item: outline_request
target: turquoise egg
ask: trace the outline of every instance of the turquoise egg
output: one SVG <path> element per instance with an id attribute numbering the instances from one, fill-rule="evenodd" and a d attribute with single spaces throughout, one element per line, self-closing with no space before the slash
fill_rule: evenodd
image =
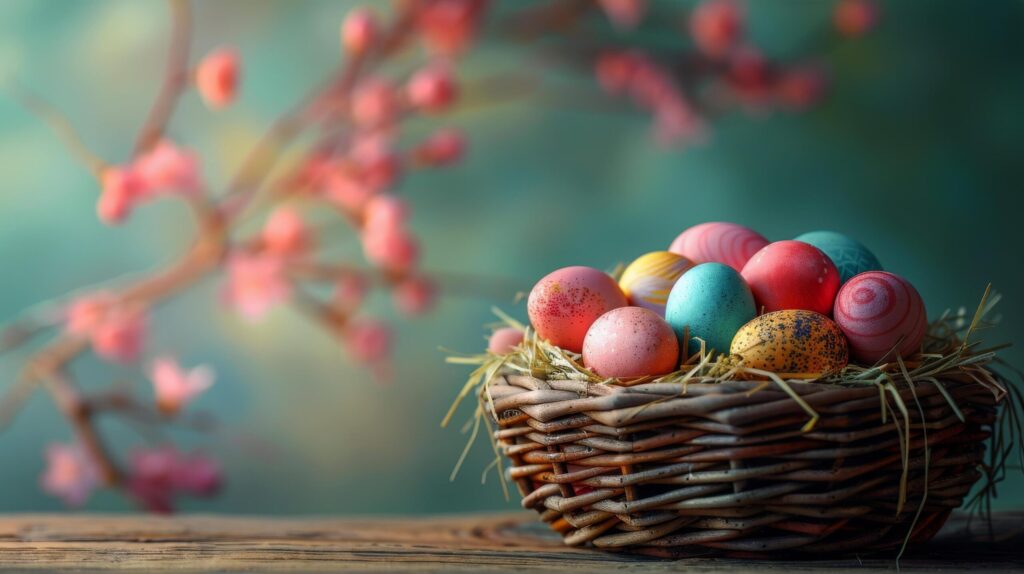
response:
<path id="1" fill-rule="evenodd" d="M 738 271 L 724 264 L 711 262 L 697 265 L 685 272 L 673 286 L 666 303 L 666 319 L 680 339 L 681 346 L 685 344 L 690 356 L 700 351 L 700 343 L 695 337 L 705 341 L 706 349 L 728 354 L 733 337 L 740 328 L 756 316 L 755 302 L 749 287 Z M 690 340 L 683 341 L 687 328 Z"/>
<path id="2" fill-rule="evenodd" d="M 840 272 L 840 282 L 844 283 L 854 276 L 867 271 L 879 271 L 883 269 L 877 258 L 861 243 L 843 234 L 832 231 L 813 231 L 797 236 L 795 240 L 810 244 L 824 252 L 833 262 Z"/>

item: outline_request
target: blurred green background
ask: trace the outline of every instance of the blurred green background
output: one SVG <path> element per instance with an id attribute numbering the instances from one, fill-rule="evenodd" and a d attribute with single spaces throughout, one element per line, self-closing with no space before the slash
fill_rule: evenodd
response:
<path id="1" fill-rule="evenodd" d="M 825 227 L 852 234 L 871 247 L 887 267 L 915 283 L 934 316 L 949 307 L 976 305 L 988 281 L 1008 296 L 1000 306 L 1003 324 L 987 334 L 991 342 L 1019 342 L 1024 313 L 1020 227 L 1024 83 L 1022 35 L 1024 4 L 1018 1 L 948 2 L 888 1 L 879 30 L 862 40 L 832 43 L 814 55 L 833 69 L 833 95 L 822 105 L 806 113 L 757 116 L 739 112 L 717 120 L 707 143 L 683 150 L 660 149 L 650 140 L 646 118 L 634 113 L 598 113 L 525 99 L 453 115 L 449 120 L 469 133 L 471 148 L 463 166 L 407 177 L 399 191 L 414 204 L 413 228 L 425 240 L 427 269 L 517 278 L 525 289 L 553 268 L 578 263 L 605 268 L 667 245 L 682 228 L 707 220 L 746 223 L 774 240 Z M 157 311 L 153 351 L 172 350 L 186 364 L 209 363 L 217 368 L 219 383 L 195 406 L 217 413 L 223 426 L 211 440 L 174 434 L 184 445 L 203 444 L 226 464 L 229 484 L 220 498 L 182 502 L 183 509 L 251 513 L 424 513 L 509 508 L 493 480 L 481 487 L 479 477 L 491 454 L 485 443 L 478 444 L 454 484 L 447 479 L 465 438 L 437 425 L 468 371 L 445 363 L 438 346 L 464 351 L 480 351 L 492 304 L 524 317 L 524 305 L 505 300 L 445 298 L 429 317 L 406 321 L 399 318 L 395 381 L 383 385 L 350 363 L 334 340 L 287 308 L 253 328 L 217 306 L 217 282 L 210 281 Z M 48 129 L 9 99 L 0 96 L 0 318 L 7 320 L 31 305 L 113 277 L 150 268 L 184 248 L 189 220 L 180 205 L 164 202 L 143 206 L 123 228 L 106 228 L 94 218 L 95 184 Z M 69 2 L 7 0 L 0 5 L 0 81 L 18 80 L 67 112 L 93 149 L 106 158 L 123 158 L 157 88 L 166 46 L 167 20 L 163 2 L 132 0 Z M 337 26 L 353 3 L 333 1 L 197 3 L 194 55 L 221 44 L 236 44 L 244 58 L 245 78 L 239 103 L 212 116 L 194 95 L 186 98 L 170 129 L 173 137 L 202 151 L 208 178 L 221 184 L 259 131 L 338 60 Z M 0 511 L 53 510 L 62 506 L 37 488 L 45 443 L 71 438 L 48 398 L 38 393 L 0 437 Z M 831 1 L 751 1 L 751 36 L 770 55 L 788 55 L 829 28 Z M 465 61 L 464 78 L 535 65 L 532 55 L 511 44 L 486 42 Z M 82 360 L 76 369 L 86 381 L 141 380 L 139 373 Z M 1024 504 L 1024 482 L 1017 476 L 1000 492 L 999 507 Z M 133 429 L 113 420 L 103 427 L 125 448 L 141 441 Z M 0 356 L 0 388 L 14 380 L 22 354 Z M 89 509 L 130 509 L 119 496 L 103 492 L 92 499 Z M 386 317 L 394 317 L 387 295 L 377 294 L 370 305 Z M 1018 346 L 1005 352 L 1007 361 L 1024 366 L 1024 354 Z"/>

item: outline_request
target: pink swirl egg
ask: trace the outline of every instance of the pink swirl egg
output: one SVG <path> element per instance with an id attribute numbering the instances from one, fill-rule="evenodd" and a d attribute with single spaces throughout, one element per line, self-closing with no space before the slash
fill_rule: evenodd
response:
<path id="1" fill-rule="evenodd" d="M 740 272 L 748 260 L 761 249 L 769 244 L 768 240 L 754 230 L 737 224 L 725 222 L 709 222 L 694 226 L 682 232 L 670 245 L 669 251 L 684 256 L 695 263 L 716 262 L 728 265 Z"/>
<path id="2" fill-rule="evenodd" d="M 605 313 L 595 321 L 586 334 L 582 353 L 584 365 L 600 377 L 633 378 L 666 374 L 676 370 L 679 359 L 679 349 L 676 336 L 670 325 L 655 312 L 641 307 L 621 307 Z"/>
<path id="3" fill-rule="evenodd" d="M 843 285 L 836 298 L 833 317 L 848 339 L 851 354 L 862 363 L 873 364 L 883 361 L 895 361 L 895 352 L 906 358 L 918 352 L 927 328 L 927 313 L 922 299 L 914 287 L 906 280 L 892 273 L 879 271 L 871 271 L 856 275 Z"/>
<path id="4" fill-rule="evenodd" d="M 615 281 L 606 273 L 589 267 L 573 266 L 557 270 L 542 278 L 532 289 L 528 299 L 528 315 L 538 335 L 561 348 L 577 353 L 581 352 L 587 331 L 597 318 L 610 310 L 627 305 L 627 299 Z"/>

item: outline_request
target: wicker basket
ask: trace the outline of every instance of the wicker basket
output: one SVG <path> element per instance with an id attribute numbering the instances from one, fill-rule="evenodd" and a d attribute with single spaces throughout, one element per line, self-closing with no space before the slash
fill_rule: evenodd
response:
<path id="1" fill-rule="evenodd" d="M 893 405 L 894 398 L 877 387 L 791 382 L 787 385 L 821 416 L 812 430 L 803 431 L 808 417 L 800 405 L 778 387 L 762 381 L 729 381 L 717 383 L 650 383 L 631 386 L 570 380 L 546 380 L 508 373 L 497 375 L 478 392 L 482 410 L 499 425 L 494 434 L 511 465 L 507 475 L 519 486 L 524 507 L 534 509 L 568 543 L 675 557 L 712 552 L 748 556 L 782 551 L 837 554 L 898 549 L 905 541 L 921 543 L 934 535 L 980 477 L 986 439 L 993 433 L 998 401 L 990 390 L 968 378 L 900 385 L 905 413 Z"/>

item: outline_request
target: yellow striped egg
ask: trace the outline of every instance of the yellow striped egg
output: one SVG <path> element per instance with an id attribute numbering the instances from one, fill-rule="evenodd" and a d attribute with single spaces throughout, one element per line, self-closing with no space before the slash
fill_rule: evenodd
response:
<path id="1" fill-rule="evenodd" d="M 666 251 L 656 251 L 641 256 L 628 265 L 619 280 L 619 286 L 629 300 L 630 304 L 652 310 L 664 317 L 667 298 L 676 280 L 686 271 L 694 265 L 692 261 L 680 255 Z"/>
<path id="2" fill-rule="evenodd" d="M 730 351 L 733 356 L 742 356 L 743 366 L 774 372 L 784 378 L 816 378 L 841 371 L 848 364 L 848 344 L 838 325 L 826 316 L 808 310 L 780 310 L 756 317 L 739 329 L 732 341 Z"/>

